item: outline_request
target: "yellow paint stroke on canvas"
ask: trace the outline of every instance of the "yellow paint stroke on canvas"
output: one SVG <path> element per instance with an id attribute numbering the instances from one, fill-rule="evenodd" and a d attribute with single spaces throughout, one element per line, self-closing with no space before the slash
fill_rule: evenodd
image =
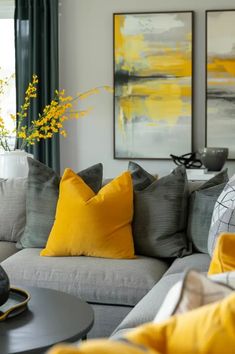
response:
<path id="1" fill-rule="evenodd" d="M 138 75 L 142 76 L 163 73 L 178 76 L 191 76 L 192 72 L 191 61 L 191 43 L 188 38 L 191 38 L 191 33 L 187 33 L 186 37 L 189 43 L 187 48 L 183 47 L 179 42 L 174 48 L 164 47 L 163 43 L 156 43 L 155 46 L 159 51 L 159 55 L 149 55 L 152 49 L 147 44 L 143 35 L 139 34 L 133 35 L 123 35 L 123 29 L 125 25 L 125 16 L 120 15 L 115 18 L 115 58 L 117 65 L 121 65 L 121 69 L 132 72 L 133 68 L 138 71 Z"/>
<path id="2" fill-rule="evenodd" d="M 191 111 L 191 105 L 183 97 L 191 96 L 191 87 L 186 85 L 182 86 L 176 83 L 178 81 L 175 79 L 172 84 L 164 83 L 158 84 L 157 89 L 153 87 L 152 88 L 150 82 L 146 86 L 139 84 L 126 85 L 123 91 L 124 95 L 120 97 L 119 102 L 121 108 L 119 116 L 119 127 L 122 131 L 124 127 L 124 119 L 131 121 L 136 117 L 145 117 L 152 121 L 147 123 L 155 123 L 162 121 L 166 122 L 168 125 L 172 125 L 176 124 L 179 116 L 183 115 L 190 115 Z M 157 84 L 152 81 L 152 85 Z"/>
<path id="3" fill-rule="evenodd" d="M 137 119 L 145 119 L 147 125 L 155 125 L 163 122 L 169 125 L 174 125 L 178 123 L 179 117 L 191 117 L 191 95 L 192 97 L 191 82 L 192 69 L 191 60 L 191 33 L 185 34 L 185 40 L 171 47 L 164 45 L 164 42 L 148 42 L 144 36 L 140 34 L 124 34 L 125 20 L 125 16 L 120 16 L 115 17 L 115 64 L 117 68 L 137 77 L 148 77 L 150 80 L 141 79 L 134 81 L 129 81 L 128 84 L 123 84 L 119 86 L 120 91 L 118 99 L 119 104 L 118 121 L 119 128 L 123 133 L 125 129 L 125 122 Z M 166 78 L 159 79 L 158 75 L 166 75 Z"/>
<path id="4" fill-rule="evenodd" d="M 209 73 L 211 74 L 216 73 L 214 74 L 218 76 L 222 75 L 222 77 L 224 77 L 224 73 L 226 73 L 230 76 L 235 77 L 235 60 L 234 58 L 230 59 L 222 59 L 216 58 L 214 57 L 207 65 Z"/>
<path id="5" fill-rule="evenodd" d="M 147 68 L 143 69 L 140 71 L 142 75 L 150 75 L 153 73 L 158 73 L 179 76 L 191 76 L 192 70 L 191 64 L 191 60 L 185 53 L 178 51 L 171 51 L 168 55 L 150 56 L 147 58 L 148 66 Z"/>
<path id="6" fill-rule="evenodd" d="M 185 84 L 179 83 L 179 79 L 173 79 L 166 81 L 168 80 L 150 81 L 149 80 L 148 84 L 135 83 L 128 85 L 125 90 L 123 86 L 123 95 L 128 95 L 128 93 L 135 96 L 147 96 L 158 97 L 162 99 L 174 97 L 175 98 L 179 98 L 184 96 L 186 97 L 190 97 L 192 92 L 191 86 Z"/>
<path id="7" fill-rule="evenodd" d="M 124 36 L 122 33 L 122 29 L 124 25 L 125 21 L 125 17 L 120 15 L 116 17 L 115 22 L 115 57 L 117 63 L 122 63 L 122 69 L 132 71 L 132 63 L 142 59 L 141 58 L 141 53 L 145 48 L 143 39 L 144 39 L 143 35 L 138 35 Z"/>

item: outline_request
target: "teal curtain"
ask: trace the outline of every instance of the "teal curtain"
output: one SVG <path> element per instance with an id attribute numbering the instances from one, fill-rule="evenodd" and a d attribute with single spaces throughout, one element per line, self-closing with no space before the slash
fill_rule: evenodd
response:
<path id="1" fill-rule="evenodd" d="M 58 59 L 58 0 L 15 0 L 15 39 L 16 61 L 16 83 L 17 111 L 19 110 L 24 101 L 25 91 L 34 74 L 38 75 L 39 79 L 38 90 L 38 99 L 34 100 L 27 119 L 28 127 L 33 119 L 34 120 L 42 110 L 45 105 L 49 103 L 54 96 L 54 91 L 59 88 Z M 59 138 L 59 134 L 55 134 L 53 138 L 41 141 L 28 149 L 29 152 L 33 153 L 35 158 L 52 168 L 58 173 L 60 169 Z"/>

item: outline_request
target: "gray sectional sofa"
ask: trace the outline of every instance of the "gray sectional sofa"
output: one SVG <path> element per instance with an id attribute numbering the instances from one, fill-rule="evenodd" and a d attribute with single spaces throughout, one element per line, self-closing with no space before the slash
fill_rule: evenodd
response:
<path id="1" fill-rule="evenodd" d="M 118 260 L 87 257 L 39 257 L 40 249 L 29 248 L 18 251 L 11 242 L 0 242 L 1 258 L 1 264 L 9 276 L 11 284 L 18 285 L 22 287 L 33 286 L 50 288 L 63 291 L 80 297 L 90 303 L 94 309 L 95 317 L 94 326 L 88 337 L 97 337 L 110 336 L 113 332 L 118 333 L 153 319 L 167 292 L 174 283 L 178 281 L 186 269 L 193 268 L 203 272 L 207 271 L 210 259 L 207 254 L 193 254 L 176 260 L 172 263 L 153 258 L 141 256 L 133 260 Z M 2 260 L 5 253 L 6 259 Z"/>
<path id="2" fill-rule="evenodd" d="M 209 226 L 202 223 L 203 229 L 199 230 L 198 226 L 204 217 L 210 218 L 215 200 L 220 192 L 224 179 L 224 175 L 200 187 L 200 183 L 190 183 L 191 192 L 196 189 L 192 199 L 187 206 L 191 210 L 190 221 L 191 225 L 190 232 L 192 239 L 195 235 L 200 238 L 199 244 L 194 240 L 189 241 L 195 244 L 189 255 L 178 257 L 161 257 L 141 255 L 134 259 L 108 259 L 82 256 L 74 257 L 40 257 L 41 248 L 35 247 L 29 247 L 18 250 L 15 242 L 5 241 L 0 241 L 0 262 L 10 278 L 10 283 L 23 287 L 31 286 L 51 288 L 69 293 L 79 297 L 91 304 L 94 310 L 95 323 L 88 337 L 119 336 L 122 332 L 137 326 L 145 322 L 153 320 L 166 294 L 173 284 L 179 280 L 187 269 L 192 268 L 206 273 L 211 259 L 206 252 L 199 252 L 202 244 L 202 232 L 207 237 Z M 142 198 L 149 199 L 149 195 L 138 193 L 138 201 Z M 200 204 L 204 206 L 206 202 L 207 208 L 203 211 L 204 216 L 200 214 Z M 172 203 L 172 197 L 168 192 L 168 188 L 165 197 Z M 146 189 L 149 194 L 155 193 L 152 187 Z M 168 242 L 166 247 L 172 248 Z M 162 180 L 163 186 L 166 180 Z M 163 225 L 165 228 L 166 220 Z M 219 185 L 220 189 L 215 187 Z"/>

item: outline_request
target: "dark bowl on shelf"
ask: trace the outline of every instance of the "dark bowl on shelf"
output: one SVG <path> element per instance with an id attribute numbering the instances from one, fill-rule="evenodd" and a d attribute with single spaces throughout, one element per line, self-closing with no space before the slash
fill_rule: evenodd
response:
<path id="1" fill-rule="evenodd" d="M 228 156 L 229 150 L 228 148 L 216 147 L 206 147 L 199 152 L 200 154 L 200 158 L 203 164 L 207 169 L 209 171 L 220 171 L 223 167 L 226 161 Z"/>

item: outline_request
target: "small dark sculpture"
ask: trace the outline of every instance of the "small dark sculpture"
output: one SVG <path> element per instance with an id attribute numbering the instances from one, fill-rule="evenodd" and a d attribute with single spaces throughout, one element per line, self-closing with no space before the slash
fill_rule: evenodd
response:
<path id="1" fill-rule="evenodd" d="M 9 295 L 10 287 L 9 279 L 6 273 L 2 267 L 0 265 L 0 306 L 4 304 L 8 299 Z"/>
<path id="2" fill-rule="evenodd" d="M 199 168 L 203 165 L 202 164 L 201 160 L 196 157 L 196 153 L 188 153 L 180 156 L 176 156 L 172 154 L 170 154 L 171 157 L 176 165 L 180 166 L 183 165 L 186 167 L 184 168 L 191 169 Z"/>

